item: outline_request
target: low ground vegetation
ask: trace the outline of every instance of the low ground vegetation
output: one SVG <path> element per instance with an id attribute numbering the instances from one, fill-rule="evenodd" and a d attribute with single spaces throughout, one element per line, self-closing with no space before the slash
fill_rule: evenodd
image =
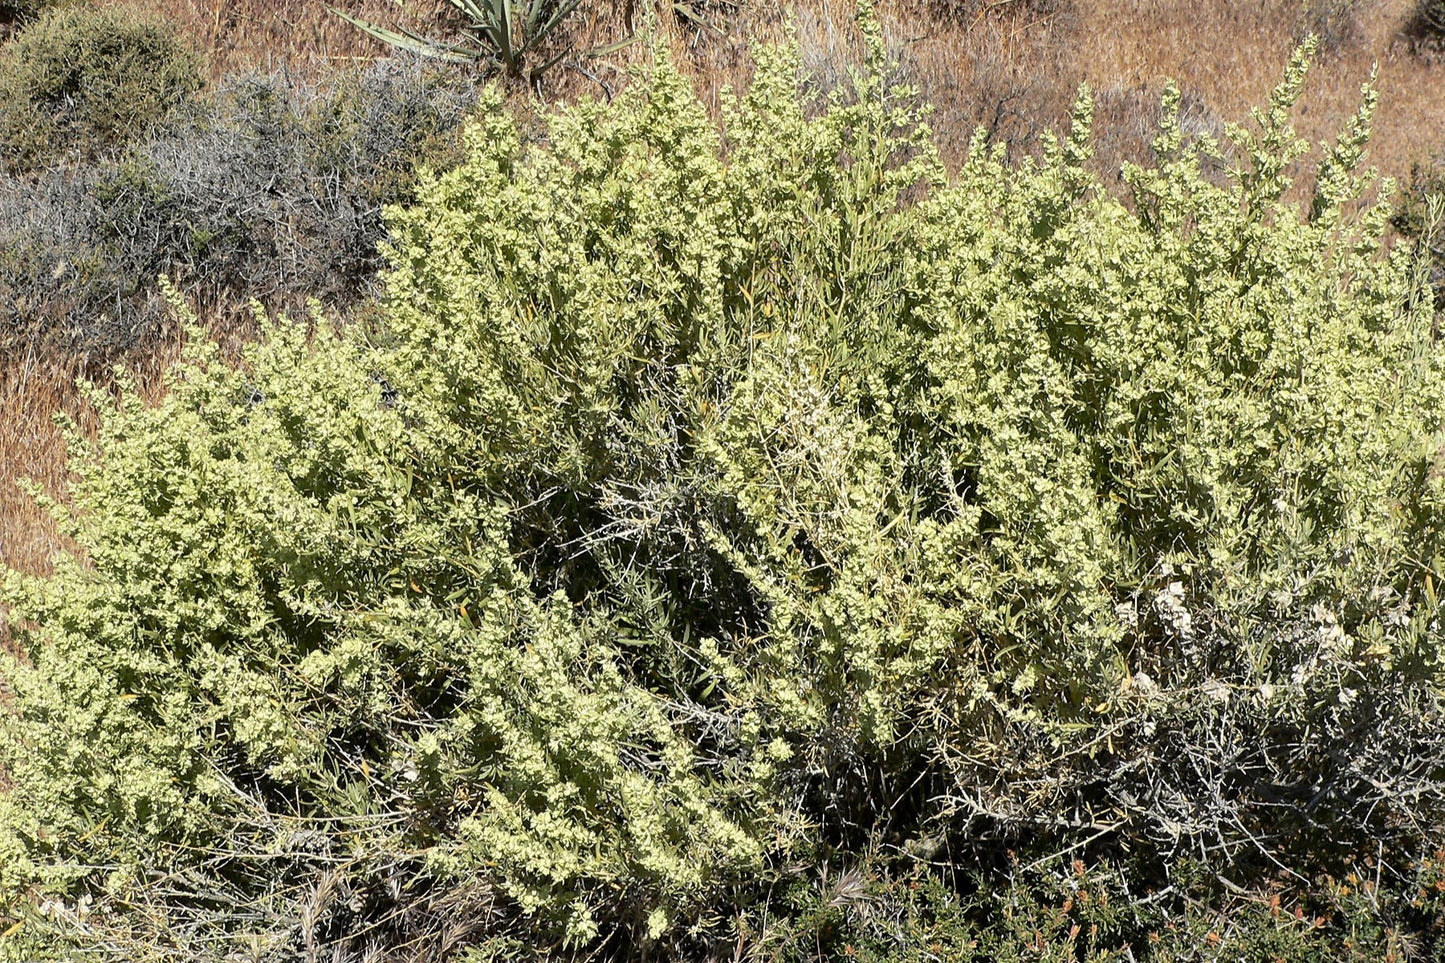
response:
<path id="1" fill-rule="evenodd" d="M 87 160 L 124 144 L 182 107 L 203 83 L 201 58 L 166 24 L 119 9 L 57 5 L 27 25 L 0 50 L 0 158 L 11 173 L 42 169 L 74 156 Z"/>
<path id="2" fill-rule="evenodd" d="M 89 954 L 131 960 L 687 958 L 935 960 L 1445 959 L 1445 658 L 1439 618 L 1445 563 L 1445 359 L 1437 349 L 1425 244 L 1388 244 L 1390 188 L 1361 167 L 1377 100 L 1371 88 L 1337 138 L 1312 158 L 1291 124 L 1313 50 L 1300 50 L 1267 104 L 1223 137 L 1184 128 L 1184 93 L 1166 89 L 1150 162 L 1121 170 L 1122 200 L 1092 169 L 1094 97 L 1078 93 L 1070 127 L 1018 162 L 983 133 L 951 174 L 912 89 L 891 83 L 884 33 L 864 7 L 865 64 L 818 95 L 796 46 L 756 48 L 757 77 L 713 118 L 665 54 L 614 99 L 545 110 L 535 130 L 488 88 L 456 168 L 427 177 L 391 216 L 384 306 L 371 325 L 273 322 L 234 365 L 196 328 L 158 403 L 97 393 L 99 435 L 73 434 L 74 488 L 54 512 L 78 550 L 48 577 L 4 576 L 22 653 L 3 669 L 14 699 L 0 731 L 0 904 L 14 921 L 0 947 L 16 960 Z"/>
<path id="3" fill-rule="evenodd" d="M 302 309 L 309 298 L 337 311 L 354 305 L 368 293 L 379 265 L 384 206 L 406 200 L 419 168 L 452 163 L 462 122 L 475 102 L 476 84 L 465 78 L 404 59 L 382 61 L 314 83 L 282 72 L 235 78 L 108 157 L 72 164 L 55 164 L 35 174 L 0 176 L 0 349 L 40 344 L 49 352 L 117 357 L 124 350 L 156 344 L 169 313 L 156 280 L 166 275 L 209 317 L 234 313 L 256 298 L 270 310 Z"/>
<path id="4" fill-rule="evenodd" d="M 1437 314 L 1437 332 L 1441 314 L 1445 309 L 1445 205 L 1445 159 L 1436 162 L 1418 165 L 1413 172 L 1409 186 L 1401 200 L 1394 218 L 1394 225 L 1401 234 L 1421 246 L 1422 251 L 1428 254 L 1430 282 Z"/>

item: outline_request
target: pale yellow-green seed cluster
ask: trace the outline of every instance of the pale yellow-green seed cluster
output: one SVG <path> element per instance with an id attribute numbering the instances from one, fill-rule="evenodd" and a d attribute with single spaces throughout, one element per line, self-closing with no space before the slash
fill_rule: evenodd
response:
<path id="1" fill-rule="evenodd" d="M 77 442 L 75 506 L 64 514 L 87 561 L 63 560 L 51 578 L 5 581 L 29 659 L 4 665 L 16 699 L 0 733 L 0 906 L 109 897 L 73 939 L 104 941 L 172 911 L 175 888 L 215 886 L 278 905 L 285 881 L 346 868 L 384 906 L 397 866 L 437 890 L 484 895 L 492 929 L 584 947 L 623 931 L 642 942 L 715 927 L 821 839 L 886 829 L 898 853 L 923 852 L 929 832 L 1008 841 L 1030 832 L 1068 845 L 1101 824 L 1165 866 L 1181 851 L 1269 856 L 1306 830 L 1407 849 L 1442 811 L 1430 774 L 1371 796 L 1367 705 L 1388 705 L 1411 747 L 1438 734 L 1445 370 L 1408 251 L 1381 251 L 1387 208 L 1360 172 L 1375 93 L 1324 156 L 1312 206 L 1283 201 L 1302 146 L 1288 124 L 1309 53 L 1299 54 L 1267 107 L 1222 145 L 1183 136 L 1177 89 L 1165 95 L 1156 167 L 1123 171 L 1128 198 L 1112 197 L 1089 170 L 1092 100 L 1082 91 L 1071 131 L 1016 168 L 980 140 L 956 175 L 944 172 L 911 90 L 889 87 L 877 25 L 866 16 L 867 64 L 830 96 L 810 94 L 792 48 L 757 50 L 757 80 L 712 123 L 680 73 L 661 61 L 615 102 L 553 109 L 520 127 L 489 92 L 460 167 L 427 180 L 414 206 L 393 212 L 385 325 L 371 335 L 279 324 L 233 368 L 199 338 L 155 407 L 126 394 L 91 449 Z M 1263 786 L 1329 766 L 1326 807 L 1299 823 Z M 1263 753 L 1224 759 L 1189 741 L 1207 730 Z M 241 939 L 242 915 L 221 913 L 186 938 Z"/>

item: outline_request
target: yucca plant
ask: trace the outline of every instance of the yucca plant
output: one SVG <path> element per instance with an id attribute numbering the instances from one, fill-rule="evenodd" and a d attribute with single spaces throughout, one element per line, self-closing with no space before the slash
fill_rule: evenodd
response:
<path id="1" fill-rule="evenodd" d="M 544 72 L 559 61 L 570 49 L 570 45 L 543 62 L 527 68 L 527 62 L 557 33 L 560 26 L 579 4 L 578 0 L 448 0 L 466 19 L 461 42 L 445 42 L 402 28 L 393 30 L 360 19 L 339 10 L 333 10 L 338 16 L 386 43 L 428 57 L 452 62 L 471 63 L 488 60 L 497 62 L 509 76 L 535 84 Z"/>

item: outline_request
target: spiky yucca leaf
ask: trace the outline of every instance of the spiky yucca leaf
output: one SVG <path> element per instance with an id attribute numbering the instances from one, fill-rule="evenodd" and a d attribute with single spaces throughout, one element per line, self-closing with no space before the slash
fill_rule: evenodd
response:
<path id="1" fill-rule="evenodd" d="M 462 30 L 471 43 L 448 43 L 404 28 L 392 29 L 361 19 L 336 9 L 333 13 L 386 44 L 427 57 L 450 62 L 467 63 L 490 60 L 500 65 L 508 75 L 534 83 L 571 50 L 570 45 L 529 69 L 526 64 L 542 46 L 550 46 L 561 25 L 576 9 L 581 0 L 525 0 L 519 7 L 509 0 L 447 0 L 467 20 Z"/>

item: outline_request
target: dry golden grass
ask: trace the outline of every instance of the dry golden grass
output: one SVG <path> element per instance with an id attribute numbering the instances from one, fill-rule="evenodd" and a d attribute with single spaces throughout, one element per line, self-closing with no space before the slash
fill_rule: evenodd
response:
<path id="1" fill-rule="evenodd" d="M 1097 91 L 1100 167 L 1142 156 L 1150 139 L 1160 90 L 1166 76 L 1181 83 L 1191 124 L 1216 131 L 1223 118 L 1239 118 L 1277 83 L 1287 56 L 1306 26 L 1299 0 L 1068 0 L 1051 4 L 1013 0 L 884 0 L 879 11 L 902 79 L 916 84 L 936 109 L 933 122 L 947 158 L 956 162 L 976 125 L 1025 151 L 1040 131 L 1061 126 L 1080 81 Z M 1412 58 L 1397 37 L 1413 0 L 1357 0 L 1353 23 L 1329 44 L 1316 67 L 1298 120 L 1301 132 L 1317 141 L 1331 136 L 1358 104 L 1359 86 L 1379 62 L 1381 98 L 1371 159 L 1386 174 L 1407 177 L 1411 164 L 1445 149 L 1445 68 Z M 391 0 L 124 0 L 176 23 L 208 53 L 213 75 L 255 68 L 319 71 L 383 53 L 379 45 L 329 13 L 332 4 L 385 23 L 398 23 Z M 52 527 L 14 483 L 28 477 L 53 494 L 61 494 L 66 474 L 63 448 L 50 416 L 54 410 L 77 411 L 76 362 L 32 357 L 0 358 L 0 566 L 43 572 L 60 544 Z M 676 58 L 691 74 L 705 103 L 716 110 L 723 87 L 745 85 L 751 71 L 747 40 L 778 40 L 795 26 L 806 65 L 825 86 L 858 53 L 853 0 L 803 0 L 790 12 L 773 5 L 713 1 L 702 6 L 721 31 L 700 31 L 662 7 L 656 17 Z M 610 96 L 626 82 L 626 65 L 648 54 L 639 44 L 615 56 L 569 64 L 550 73 L 546 97 Z M 578 49 L 628 36 L 638 27 L 642 8 L 631 0 L 586 4 L 572 31 Z M 148 384 L 175 353 L 174 339 L 132 365 L 148 372 Z M 445 0 L 414 0 L 413 25 L 445 8 Z"/>
<path id="2" fill-rule="evenodd" d="M 288 68 L 311 70 L 375 57 L 385 52 L 385 47 L 333 15 L 329 9 L 338 7 L 365 18 L 387 23 L 397 15 L 394 0 L 286 0 L 104 0 L 109 4 L 126 6 L 160 16 L 183 31 L 207 54 L 213 78 L 241 70 Z M 446 6 L 442 0 L 414 2 L 407 3 L 416 16 L 434 15 Z"/>
<path id="3" fill-rule="evenodd" d="M 59 546 L 48 521 L 16 484 L 26 478 L 52 493 L 60 493 L 65 478 L 61 435 L 51 419 L 51 412 L 65 408 L 65 392 L 56 384 L 61 372 L 32 355 L 8 363 L 0 372 L 0 521 L 0 565 L 33 572 L 47 571 L 51 555 Z"/>
<path id="4" fill-rule="evenodd" d="M 1027 0 L 884 0 L 879 10 L 904 74 L 936 108 L 934 123 L 948 157 L 956 160 L 977 125 L 1021 147 L 1062 122 L 1079 83 L 1088 81 L 1099 95 L 1103 154 L 1116 147 L 1127 158 L 1149 139 L 1147 122 L 1139 135 L 1123 136 L 1117 128 L 1139 125 L 1139 108 L 1154 105 L 1166 77 L 1179 82 L 1203 119 L 1239 118 L 1276 83 L 1290 51 L 1310 27 L 1333 30 L 1300 114 L 1300 131 L 1315 141 L 1329 137 L 1358 103 L 1359 87 L 1378 61 L 1382 96 L 1372 160 L 1388 175 L 1400 176 L 1445 144 L 1445 68 L 1414 59 L 1399 38 L 1415 0 L 1332 0 L 1351 9 L 1342 26 L 1301 12 L 1330 5 L 1328 0 Z M 320 70 L 384 54 L 384 47 L 331 14 L 333 5 L 384 24 L 426 25 L 450 9 L 444 0 L 408 0 L 403 13 L 387 0 L 105 0 L 144 9 L 177 24 L 207 52 L 214 76 L 245 69 Z M 796 23 L 807 65 L 825 81 L 856 53 L 851 0 L 802 0 L 786 10 L 780 6 L 717 1 L 700 4 L 721 32 L 700 31 L 662 7 L 656 16 L 680 62 L 687 64 L 706 103 L 715 106 L 722 87 L 744 83 L 750 71 L 746 41 L 778 39 Z M 546 96 L 564 99 L 587 93 L 607 95 L 625 83 L 625 65 L 647 54 L 639 45 L 608 58 L 571 62 L 548 77 Z M 589 5 L 576 19 L 571 38 L 578 50 L 630 36 L 643 18 L 636 0 L 607 0 Z"/>
<path id="5" fill-rule="evenodd" d="M 1240 119 L 1278 82 L 1290 50 L 1303 34 L 1299 3 L 1286 0 L 1117 0 L 1080 3 L 1080 21 L 1069 46 L 1082 77 L 1099 89 L 1145 87 L 1156 91 L 1167 76 L 1204 103 L 1215 117 Z M 1387 175 L 1407 178 L 1412 164 L 1445 151 L 1445 68 L 1412 58 L 1399 35 L 1413 8 L 1413 0 L 1357 0 L 1354 6 L 1356 31 L 1338 44 L 1327 46 L 1314 68 L 1296 121 L 1300 133 L 1316 142 L 1333 137 L 1346 117 L 1358 107 L 1360 84 L 1368 79 L 1373 64 L 1379 63 L 1380 102 L 1369 161 Z"/>
<path id="6" fill-rule="evenodd" d="M 88 436 L 97 428 L 97 413 L 86 403 L 78 386 L 81 378 L 104 384 L 109 369 L 97 369 L 75 359 L 58 359 L 31 352 L 22 357 L 0 359 L 0 567 L 35 573 L 48 573 L 55 552 L 66 547 L 47 515 L 23 489 L 21 482 L 33 485 L 50 498 L 64 499 L 69 476 L 63 431 L 56 422 L 57 412 L 69 417 Z M 181 340 L 176 334 L 168 334 L 160 344 L 151 345 L 145 353 L 119 361 L 134 375 L 143 398 L 153 401 L 158 397 L 163 374 L 179 354 Z"/>
<path id="7" fill-rule="evenodd" d="M 63 496 L 67 473 L 63 438 L 53 419 L 53 412 L 68 411 L 78 415 L 74 388 L 74 365 L 40 357 L 31 351 L 21 358 L 5 358 L 0 366 L 0 570 L 8 568 L 35 574 L 48 573 L 54 553 L 64 546 L 50 519 L 17 484 L 23 480 L 31 482 L 53 497 Z M 4 611 L 0 606 L 0 649 L 11 643 Z"/>
<path id="8" fill-rule="evenodd" d="M 1024 145 L 1062 120 L 1079 82 L 1090 82 L 1106 104 L 1157 101 L 1164 78 L 1173 78 L 1214 117 L 1239 118 L 1277 82 L 1288 54 L 1307 29 L 1326 24 L 1300 13 L 1326 0 L 1109 0 L 884 0 L 879 10 L 903 72 L 937 108 L 935 123 L 948 153 L 956 153 L 980 123 L 998 136 Z M 1318 64 L 1301 115 L 1300 131 L 1315 140 L 1330 136 L 1358 102 L 1358 88 L 1378 61 L 1382 94 L 1373 158 L 1385 174 L 1400 175 L 1445 143 L 1445 68 L 1413 58 L 1399 38 L 1415 0 L 1353 0 L 1350 21 L 1332 38 Z M 408 0 L 403 13 L 387 0 L 104 0 L 146 10 L 176 24 L 208 54 L 214 76 L 246 69 L 322 70 L 383 54 L 386 48 L 330 13 L 333 6 L 384 24 L 426 25 L 450 8 L 444 0 Z M 745 82 L 750 70 L 746 41 L 778 39 L 796 22 L 807 65 L 825 79 L 856 52 L 851 0 L 802 0 L 791 8 L 716 0 L 701 5 L 720 32 L 700 31 L 662 7 L 656 16 L 680 61 L 690 66 L 704 100 L 714 105 L 722 87 Z M 563 99 L 587 92 L 605 95 L 625 83 L 625 65 L 646 53 L 637 45 L 609 58 L 573 62 L 551 73 L 545 94 Z M 630 36 L 642 18 L 636 0 L 590 3 L 576 19 L 571 38 L 578 50 Z"/>

